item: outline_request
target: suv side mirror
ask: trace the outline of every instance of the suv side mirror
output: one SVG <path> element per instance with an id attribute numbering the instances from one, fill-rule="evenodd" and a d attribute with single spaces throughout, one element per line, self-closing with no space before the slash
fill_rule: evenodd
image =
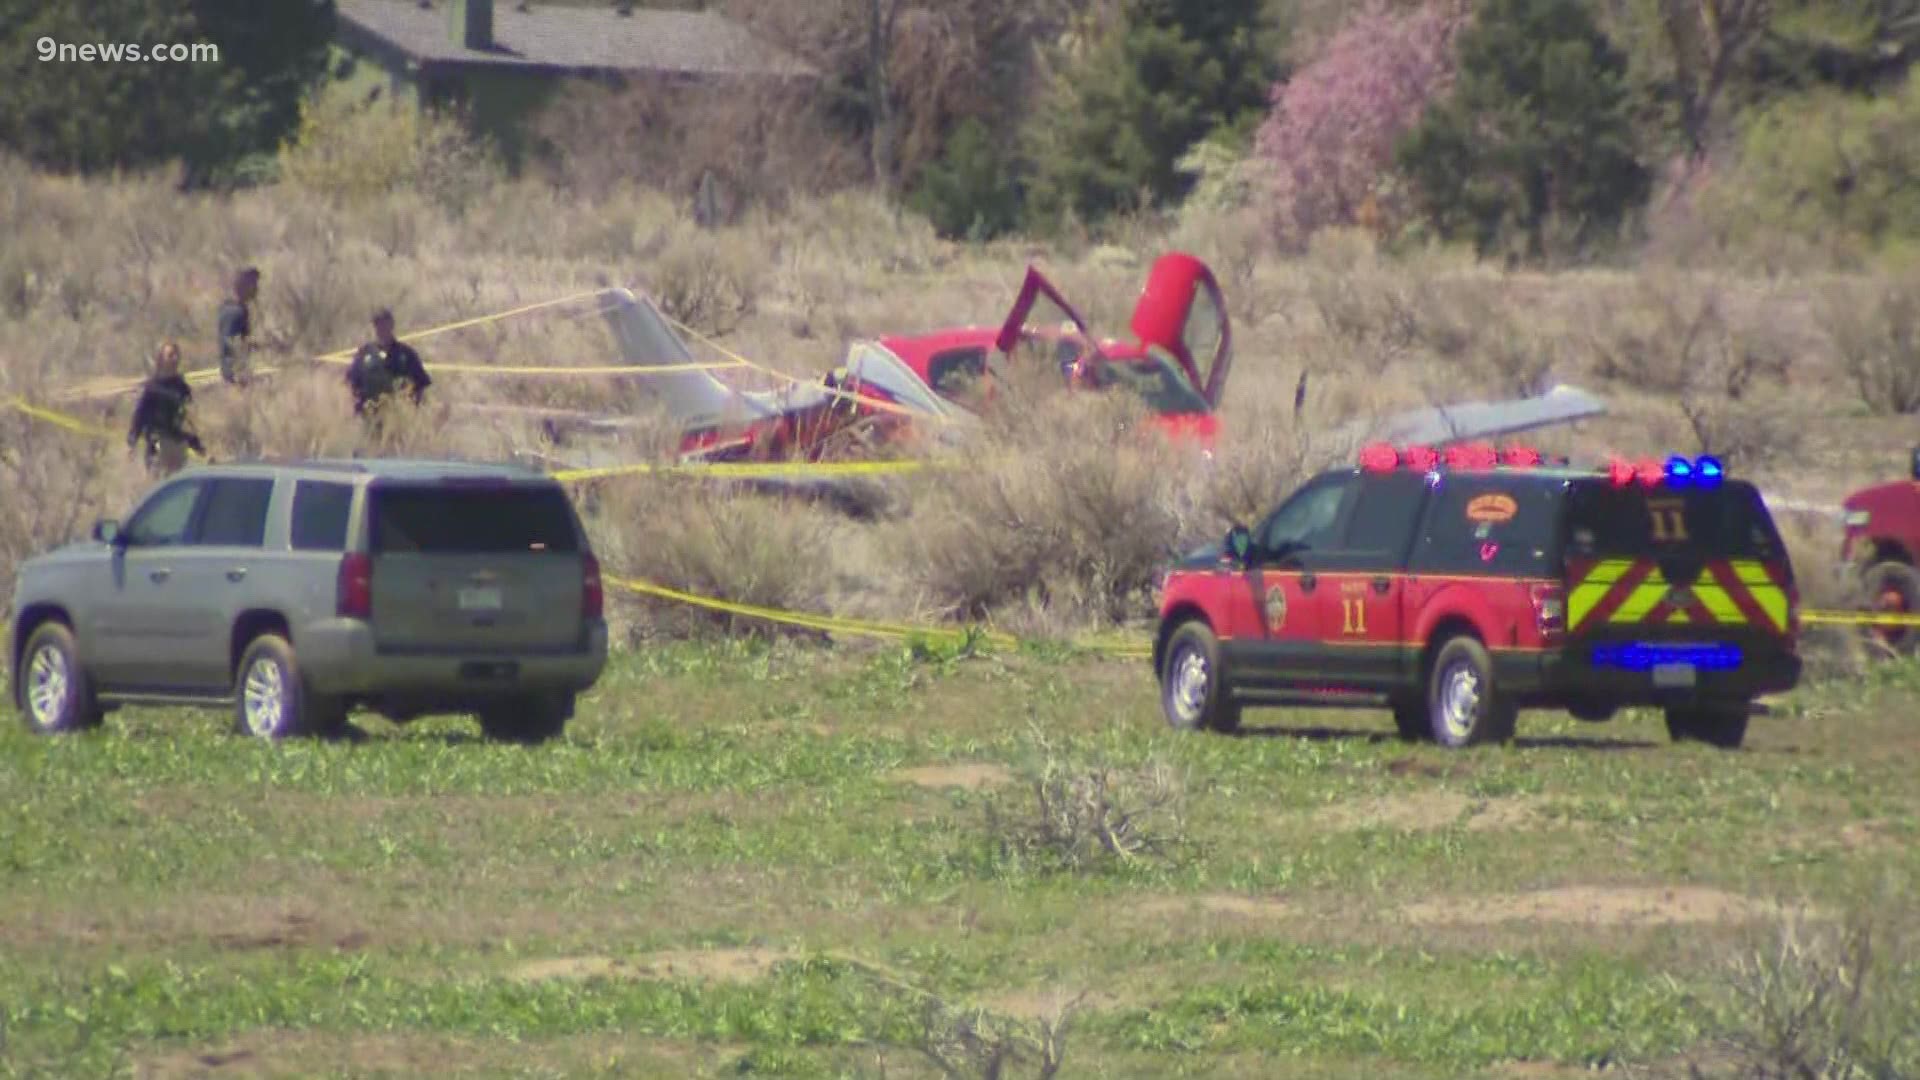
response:
<path id="1" fill-rule="evenodd" d="M 1911 473 L 1914 480 L 1920 481 L 1920 447 L 1915 447 L 1912 452 Z"/>
<path id="2" fill-rule="evenodd" d="M 1226 535 L 1223 546 L 1223 551 L 1235 564 L 1244 565 L 1249 561 L 1252 550 L 1252 536 L 1249 528 L 1242 524 L 1234 524 Z"/>
<path id="3" fill-rule="evenodd" d="M 91 536 L 93 540 L 115 546 L 123 546 L 125 538 L 120 531 L 118 521 L 111 519 L 102 519 L 95 522 L 91 532 Z"/>

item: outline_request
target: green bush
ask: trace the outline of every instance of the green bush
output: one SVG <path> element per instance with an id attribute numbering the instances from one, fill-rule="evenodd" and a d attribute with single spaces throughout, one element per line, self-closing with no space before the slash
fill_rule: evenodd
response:
<path id="1" fill-rule="evenodd" d="M 954 131 L 940 159 L 928 168 L 910 201 L 913 208 L 926 215 L 944 238 L 986 240 L 1005 234 L 1017 226 L 1021 209 L 1020 192 L 1011 173 L 1012 162 L 994 143 L 990 130 L 980 120 L 969 118 Z"/>
<path id="2" fill-rule="evenodd" d="M 386 199 L 396 190 L 411 190 L 450 208 L 462 208 L 493 185 L 501 174 L 496 155 L 486 143 L 472 135 L 456 117 L 440 112 L 422 110 L 405 101 L 362 100 L 338 85 L 316 95 L 303 105 L 298 129 L 280 151 L 277 170 L 282 181 L 316 197 L 340 203 L 364 204 Z"/>

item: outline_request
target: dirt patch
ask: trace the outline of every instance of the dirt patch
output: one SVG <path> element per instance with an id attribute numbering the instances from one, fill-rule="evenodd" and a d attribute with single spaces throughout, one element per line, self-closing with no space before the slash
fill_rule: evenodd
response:
<path id="1" fill-rule="evenodd" d="M 990 764 L 958 764 L 954 765 L 920 767 L 895 771 L 893 776 L 896 780 L 922 787 L 936 789 L 959 788 L 969 790 L 981 790 L 1010 783 L 1013 779 L 1012 773 L 1004 767 Z"/>
<path id="2" fill-rule="evenodd" d="M 1538 825 L 1541 819 L 1538 800 L 1522 798 L 1482 799 L 1455 792 L 1431 791 L 1414 794 L 1355 800 L 1330 805 L 1313 814 L 1313 827 L 1337 830 L 1381 828 L 1409 831 L 1438 830 L 1462 823 L 1471 831 L 1501 831 Z"/>
<path id="3" fill-rule="evenodd" d="M 260 1031 L 212 1045 L 136 1055 L 134 1074 L 144 1080 L 181 1080 L 210 1077 L 220 1079 L 339 1075 L 400 1077 L 475 1072 L 490 1073 L 524 1065 L 530 1046 L 517 1040 L 488 1040 L 418 1035 L 359 1034 L 348 1036 L 289 1031 Z M 698 1048 L 669 1041 L 593 1035 L 540 1041 L 537 1052 L 544 1065 L 559 1070 L 604 1070 L 614 1061 L 653 1075 L 692 1075 L 703 1058 L 711 1059 L 728 1049 L 720 1045 Z"/>
<path id="4" fill-rule="evenodd" d="M 1525 893 L 1468 897 L 1412 904 L 1402 909 L 1403 917 L 1416 924 L 1454 924 L 1487 925 L 1513 921 L 1566 923 L 1608 927 L 1732 923 L 1779 917 L 1784 912 L 1776 905 L 1706 887 L 1575 886 Z"/>
<path id="5" fill-rule="evenodd" d="M 1234 894 L 1204 894 L 1191 896 L 1168 896 L 1149 899 L 1132 907 L 1141 914 L 1162 917 L 1175 916 L 1182 917 L 1197 913 L 1204 913 L 1257 921 L 1281 920 L 1292 916 L 1296 910 L 1283 900 Z"/>
<path id="6" fill-rule="evenodd" d="M 1403 778 L 1413 776 L 1436 779 L 1460 778 L 1469 775 L 1471 771 L 1470 767 L 1462 763 L 1449 764 L 1444 766 L 1421 761 L 1411 758 L 1399 758 L 1385 765 L 1385 771 L 1390 775 Z"/>
<path id="7" fill-rule="evenodd" d="M 745 948 L 741 949 L 681 950 L 657 953 L 631 959 L 592 955 L 535 961 L 520 966 L 513 974 L 522 981 L 581 981 L 599 978 L 635 980 L 683 980 L 738 983 L 751 982 L 766 976 L 779 964 L 793 958 L 790 954 L 776 950 Z"/>

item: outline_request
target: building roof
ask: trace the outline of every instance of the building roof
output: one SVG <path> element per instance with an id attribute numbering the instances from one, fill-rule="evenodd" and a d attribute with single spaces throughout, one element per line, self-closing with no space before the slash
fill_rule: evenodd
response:
<path id="1" fill-rule="evenodd" d="M 467 49 L 452 33 L 447 0 L 423 7 L 421 0 L 338 0 L 337 10 L 344 32 L 370 38 L 421 63 L 529 66 L 560 69 L 693 75 L 806 77 L 816 73 L 807 64 L 754 36 L 747 28 L 716 13 L 635 8 L 625 15 L 608 6 L 581 7 L 531 3 L 524 12 L 513 0 L 494 0 L 492 49 Z"/>

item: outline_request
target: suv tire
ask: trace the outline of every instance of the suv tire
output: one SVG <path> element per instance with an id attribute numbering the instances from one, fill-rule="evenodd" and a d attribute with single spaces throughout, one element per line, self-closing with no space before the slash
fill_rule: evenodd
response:
<path id="1" fill-rule="evenodd" d="M 1168 640 L 1160 679 L 1162 711 L 1170 725 L 1179 731 L 1207 730 L 1231 735 L 1239 729 L 1242 710 L 1239 704 L 1228 700 L 1222 681 L 1219 641 L 1206 624 L 1197 619 L 1180 624 Z"/>
<path id="2" fill-rule="evenodd" d="M 1669 708 L 1664 714 L 1671 739 L 1675 742 L 1700 742 L 1724 749 L 1737 749 L 1742 745 L 1749 721 L 1749 710 L 1745 702 L 1737 705 L 1696 706 Z"/>
<path id="3" fill-rule="evenodd" d="M 1863 576 L 1862 581 L 1869 611 L 1879 614 L 1920 615 L 1920 571 L 1904 563 L 1890 560 L 1870 566 Z M 1898 653 L 1912 653 L 1920 642 L 1920 633 L 1911 627 L 1869 627 L 1868 632 L 1884 645 Z"/>
<path id="4" fill-rule="evenodd" d="M 506 699 L 479 712 L 479 722 L 485 737 L 496 741 L 532 745 L 546 742 L 559 737 L 575 711 L 575 694 L 563 694 L 520 696 Z"/>
<path id="5" fill-rule="evenodd" d="M 1513 738 L 1518 710 L 1497 688 L 1490 652 L 1472 636 L 1461 635 L 1445 640 L 1436 653 L 1428 673 L 1427 708 L 1431 733 L 1439 745 L 1454 748 L 1491 742 L 1500 744 Z"/>
<path id="6" fill-rule="evenodd" d="M 81 663 L 74 634 L 64 623 L 47 620 L 34 629 L 21 653 L 14 684 L 15 703 L 29 730 L 37 734 L 58 734 L 84 730 L 101 725 L 103 713 L 94 696 L 91 680 Z"/>
<path id="7" fill-rule="evenodd" d="M 235 674 L 235 730 L 238 734 L 270 740 L 279 740 L 309 734 L 328 734 L 344 725 L 345 711 L 336 702 L 313 693 L 306 686 L 291 644 L 281 635 L 269 633 L 258 636 L 245 648 Z"/>

